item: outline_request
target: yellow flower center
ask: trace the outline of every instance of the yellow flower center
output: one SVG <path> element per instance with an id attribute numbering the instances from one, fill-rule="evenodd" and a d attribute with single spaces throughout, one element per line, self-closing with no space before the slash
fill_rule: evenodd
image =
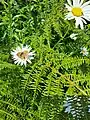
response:
<path id="1" fill-rule="evenodd" d="M 25 50 L 26 51 L 21 52 L 19 52 L 18 51 L 17 56 L 22 59 L 27 59 L 28 57 L 29 52 Z"/>
<path id="2" fill-rule="evenodd" d="M 83 13 L 82 9 L 78 7 L 74 7 L 73 9 L 72 7 L 72 11 L 73 15 L 79 17 L 83 15 Z"/>

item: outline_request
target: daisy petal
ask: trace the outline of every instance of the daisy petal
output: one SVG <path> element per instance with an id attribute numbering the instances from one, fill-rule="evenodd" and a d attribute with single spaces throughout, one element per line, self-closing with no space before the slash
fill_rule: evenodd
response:
<path id="1" fill-rule="evenodd" d="M 90 1 L 89 1 L 85 3 L 81 6 L 83 8 L 90 4 Z"/>
<path id="2" fill-rule="evenodd" d="M 71 6 L 72 6 L 71 1 L 72 0 L 67 0 L 68 4 Z"/>
<path id="3" fill-rule="evenodd" d="M 70 11 L 66 16 L 66 20 L 67 19 L 69 20 L 74 19 L 74 17 Z"/>
<path id="4" fill-rule="evenodd" d="M 65 5 L 68 10 L 69 11 L 73 10 L 72 9 L 69 5 L 65 4 Z"/>
<path id="5" fill-rule="evenodd" d="M 81 18 L 80 20 L 80 26 L 82 30 L 83 28 L 83 22 Z"/>
<path id="6" fill-rule="evenodd" d="M 80 5 L 80 7 L 83 3 L 83 0 L 81 0 Z"/>

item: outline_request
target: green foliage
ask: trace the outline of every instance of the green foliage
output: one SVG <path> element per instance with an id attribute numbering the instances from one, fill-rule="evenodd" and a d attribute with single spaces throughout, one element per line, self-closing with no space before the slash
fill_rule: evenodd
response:
<path id="1" fill-rule="evenodd" d="M 73 116 L 73 120 L 79 120 L 77 119 L 82 120 L 86 120 L 84 119 L 89 120 L 90 118 L 89 110 L 90 108 L 90 99 L 88 97 L 82 96 L 83 97 L 79 96 L 74 96 L 70 97 L 67 97 L 67 98 L 66 102 L 64 106 L 66 107 L 65 112 L 67 113 L 68 111 L 70 117 L 72 115 Z"/>
<path id="2" fill-rule="evenodd" d="M 73 120 L 72 115 L 70 119 L 66 113 L 66 118 L 64 117 L 63 108 L 63 102 L 66 98 L 67 95 L 81 95 L 90 96 L 90 52 L 88 56 L 82 56 L 80 53 L 80 48 L 84 46 L 88 48 L 88 51 L 90 51 L 90 25 L 88 24 L 84 30 L 79 30 L 74 27 L 74 21 L 68 21 L 64 20 L 64 18 L 66 11 L 64 4 L 66 2 L 63 0 L 10 0 L 4 1 L 6 0 L 0 0 L 0 32 L 1 30 L 0 37 L 0 120 L 59 120 Z M 32 64 L 28 64 L 27 67 L 15 65 L 12 59 L 10 52 L 20 44 L 27 44 L 31 46 L 33 50 L 35 50 L 36 55 L 34 60 L 32 60 Z M 76 40 L 71 40 L 70 36 L 72 32 L 78 33 Z"/>

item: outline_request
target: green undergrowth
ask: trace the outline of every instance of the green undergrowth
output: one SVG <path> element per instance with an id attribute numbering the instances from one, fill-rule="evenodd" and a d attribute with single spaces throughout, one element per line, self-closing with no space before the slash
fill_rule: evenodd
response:
<path id="1" fill-rule="evenodd" d="M 1 0 L 0 3 L 0 120 L 73 120 L 73 117 L 66 114 L 64 117 L 63 110 L 63 105 L 67 95 L 72 96 L 76 95 L 79 96 L 90 96 L 90 53 L 86 56 L 82 56 L 80 53 L 80 48 L 86 46 L 90 52 L 90 28 L 89 22 L 86 26 L 84 30 L 76 29 L 73 20 L 69 21 L 65 20 L 66 9 L 65 8 L 65 2 L 67 1 L 61 0 Z M 25 66 L 15 65 L 10 52 L 20 44 L 30 45 L 35 52 L 35 56 L 33 60 L 32 59 L 32 64 L 27 64 L 26 68 Z M 71 39 L 70 36 L 73 32 L 78 34 L 76 40 Z M 86 118 L 82 120 L 87 120 Z"/>

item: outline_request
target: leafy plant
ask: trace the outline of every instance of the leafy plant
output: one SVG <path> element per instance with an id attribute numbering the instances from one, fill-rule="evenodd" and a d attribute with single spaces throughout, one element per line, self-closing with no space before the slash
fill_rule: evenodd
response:
<path id="1" fill-rule="evenodd" d="M 1 30 L 0 39 L 0 120 L 59 120 L 73 120 L 73 115 L 68 116 L 64 111 L 63 105 L 67 95 L 72 96 L 76 95 L 79 96 L 89 96 L 90 94 L 90 53 L 86 56 L 82 56 L 80 48 L 84 46 L 88 48 L 88 53 L 90 50 L 90 31 L 89 33 L 90 25 L 86 25 L 85 30 L 76 29 L 74 26 L 74 21 L 68 21 L 64 19 L 66 11 L 64 4 L 65 4 L 65 0 L 10 0 L 4 1 L 6 0 L 0 0 L 0 32 Z M 15 65 L 10 52 L 20 44 L 30 45 L 35 52 L 35 57 L 33 61 L 32 59 L 32 64 L 28 64 L 27 67 Z M 76 40 L 71 39 L 70 36 L 73 33 L 78 33 Z"/>

